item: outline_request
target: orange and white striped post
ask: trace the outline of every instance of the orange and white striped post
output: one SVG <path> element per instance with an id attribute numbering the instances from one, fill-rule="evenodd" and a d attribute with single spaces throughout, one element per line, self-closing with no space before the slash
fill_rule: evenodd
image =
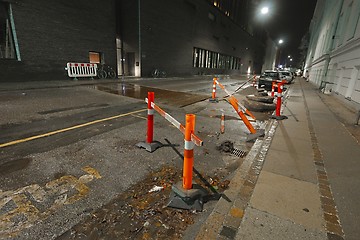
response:
<path id="1" fill-rule="evenodd" d="M 184 157 L 183 170 L 183 187 L 186 191 L 192 188 L 193 163 L 194 161 L 194 144 L 191 140 L 191 136 L 194 132 L 195 126 L 195 115 L 193 114 L 186 114 L 185 135 Z"/>
<path id="2" fill-rule="evenodd" d="M 225 116 L 223 112 L 221 116 L 220 127 L 220 132 L 222 135 L 225 131 Z"/>
<path id="3" fill-rule="evenodd" d="M 212 96 L 210 100 L 212 102 L 217 102 L 216 93 L 216 87 L 217 79 L 215 76 L 213 79 L 212 92 Z"/>

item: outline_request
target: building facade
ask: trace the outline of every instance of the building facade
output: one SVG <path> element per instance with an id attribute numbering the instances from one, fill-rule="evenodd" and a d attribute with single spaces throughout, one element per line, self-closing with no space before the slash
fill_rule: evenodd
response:
<path id="1" fill-rule="evenodd" d="M 44 0 L 0 0 L 0 81 L 31 80 L 41 79 L 45 80 L 66 79 L 67 75 L 64 69 L 67 62 L 98 62 L 116 66 L 116 35 L 115 0 L 78 0 L 74 1 L 62 0 L 54 0 L 50 1 Z"/>
<path id="2" fill-rule="evenodd" d="M 350 106 L 356 109 L 360 108 L 360 30 L 359 18 L 360 14 L 360 0 L 318 0 L 312 21 L 310 27 L 310 40 L 305 65 L 305 71 L 309 71 L 310 80 L 320 87 L 326 85 L 326 90 L 331 92 Z"/>
<path id="3" fill-rule="evenodd" d="M 118 69 L 118 75 L 148 77 L 156 69 L 167 72 L 167 76 L 180 76 L 210 74 L 242 74 L 260 72 L 263 65 L 266 45 L 266 36 L 263 31 L 256 29 L 252 21 L 257 0 L 159 0 L 155 1 L 141 0 L 78 0 L 74 1 L 62 0 L 0 0 L 0 81 L 55 80 L 68 78 L 65 68 L 67 62 L 81 62 L 104 63 Z"/>
<path id="4" fill-rule="evenodd" d="M 254 5 L 256 1 L 244 0 L 231 0 L 226 1 L 216 0 L 174 0 L 170 1 L 164 0 L 152 1 L 138 0 L 134 1 L 122 0 L 119 9 L 121 13 L 118 20 L 119 30 L 117 44 L 119 64 L 118 71 L 120 75 L 141 76 L 150 76 L 155 68 L 166 72 L 168 76 L 179 76 L 205 74 L 244 74 L 255 71 L 260 72 L 263 64 L 265 52 L 266 36 L 252 27 L 249 17 L 253 14 Z"/>

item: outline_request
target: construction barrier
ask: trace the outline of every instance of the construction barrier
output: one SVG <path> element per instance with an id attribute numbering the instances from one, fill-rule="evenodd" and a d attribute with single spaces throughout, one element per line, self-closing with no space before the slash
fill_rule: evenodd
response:
<path id="1" fill-rule="evenodd" d="M 78 77 L 90 77 L 92 78 L 97 76 L 97 64 L 91 63 L 67 63 L 66 68 L 65 68 L 67 71 L 69 77 L 73 77 L 75 81 L 77 78 Z"/>
<path id="2" fill-rule="evenodd" d="M 278 82 L 276 83 L 277 91 L 277 96 L 276 94 L 277 99 L 276 102 L 277 100 L 276 106 L 275 115 L 272 115 L 272 118 L 279 120 L 287 119 L 287 117 L 282 115 L 281 114 L 282 96 L 284 82 Z"/>
<path id="3" fill-rule="evenodd" d="M 154 110 L 156 111 L 163 117 L 167 120 L 174 126 L 178 129 L 185 135 L 185 127 L 179 122 L 170 115 L 163 110 L 154 103 L 154 92 L 148 92 L 148 96 L 145 100 L 148 106 L 147 128 L 147 131 L 146 142 L 141 142 L 136 145 L 139 147 L 141 147 L 146 149 L 147 151 L 152 152 L 163 145 L 159 142 L 153 140 L 154 118 L 153 113 L 154 115 Z M 198 146 L 202 146 L 203 145 L 203 141 L 198 137 L 194 134 L 192 132 L 191 137 L 191 141 L 195 143 L 194 144 Z"/>
<path id="4" fill-rule="evenodd" d="M 214 102 L 218 102 L 218 99 L 216 97 L 216 87 L 218 80 L 218 78 L 216 77 L 213 78 L 212 92 L 212 96 L 209 100 L 209 101 Z M 238 91 L 245 85 L 250 81 L 252 80 L 256 82 L 256 75 L 253 75 L 255 76 L 249 78 L 241 85 L 231 94 L 227 92 L 228 96 L 231 95 L 235 94 Z"/>
<path id="5" fill-rule="evenodd" d="M 249 131 L 250 131 L 251 135 L 248 136 L 247 141 L 249 141 L 253 140 L 258 137 L 263 136 L 265 132 L 264 129 L 260 129 L 257 131 L 252 125 L 246 116 L 245 113 L 249 116 L 255 120 L 256 120 L 256 117 L 247 109 L 240 103 L 238 101 L 231 93 L 227 91 L 225 87 L 217 80 L 216 79 L 215 83 L 220 86 L 221 89 L 225 91 L 226 94 L 228 94 L 229 98 L 228 100 L 229 102 L 240 117 L 245 124 Z"/>
<path id="6" fill-rule="evenodd" d="M 167 206 L 175 208 L 186 209 L 193 209 L 201 211 L 203 207 L 203 197 L 207 195 L 207 192 L 199 186 L 193 189 L 193 183 L 192 179 L 193 175 L 194 151 L 194 145 L 203 146 L 203 141 L 194 134 L 195 130 L 195 114 L 186 114 L 186 122 L 184 126 L 154 103 L 154 92 L 148 92 L 148 96 L 145 100 L 148 105 L 147 134 L 146 143 L 142 142 L 137 144 L 138 147 L 142 147 L 151 152 L 155 150 L 151 145 L 154 144 L 153 137 L 154 111 L 156 111 L 184 134 L 184 149 L 183 172 L 183 180 L 172 186 L 172 192 L 170 196 L 170 200 Z"/>
<path id="7" fill-rule="evenodd" d="M 231 96 L 228 100 L 229 102 L 235 110 L 245 124 L 248 129 L 249 130 L 251 134 L 255 134 L 256 132 L 255 128 L 252 125 L 246 116 L 243 112 L 239 107 L 237 99 L 235 97 Z"/>

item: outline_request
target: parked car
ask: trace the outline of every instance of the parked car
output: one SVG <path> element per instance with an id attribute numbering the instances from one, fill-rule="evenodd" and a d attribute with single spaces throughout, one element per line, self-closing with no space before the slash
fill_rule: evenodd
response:
<path id="1" fill-rule="evenodd" d="M 287 83 L 291 84 L 290 83 L 293 81 L 294 77 L 294 76 L 291 72 L 287 71 L 279 71 L 282 76 L 284 77 L 281 77 L 287 81 Z"/>
<path id="2" fill-rule="evenodd" d="M 266 70 L 265 72 L 260 75 L 258 82 L 258 86 L 259 88 L 263 88 L 266 90 L 271 91 L 272 85 L 272 81 L 277 80 L 281 81 L 282 80 L 284 79 L 280 73 L 280 72 L 272 70 Z"/>

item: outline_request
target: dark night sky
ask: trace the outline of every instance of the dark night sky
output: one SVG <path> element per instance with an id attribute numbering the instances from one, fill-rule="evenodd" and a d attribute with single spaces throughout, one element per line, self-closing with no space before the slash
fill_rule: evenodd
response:
<path id="1" fill-rule="evenodd" d="M 261 6 L 266 4 L 269 8 L 269 14 L 263 19 L 259 20 L 263 26 L 269 33 L 276 43 L 279 39 L 285 40 L 281 47 L 282 49 L 282 56 L 291 55 L 296 63 L 299 51 L 298 48 L 302 38 L 308 30 L 315 8 L 317 0 L 263 0 Z"/>

